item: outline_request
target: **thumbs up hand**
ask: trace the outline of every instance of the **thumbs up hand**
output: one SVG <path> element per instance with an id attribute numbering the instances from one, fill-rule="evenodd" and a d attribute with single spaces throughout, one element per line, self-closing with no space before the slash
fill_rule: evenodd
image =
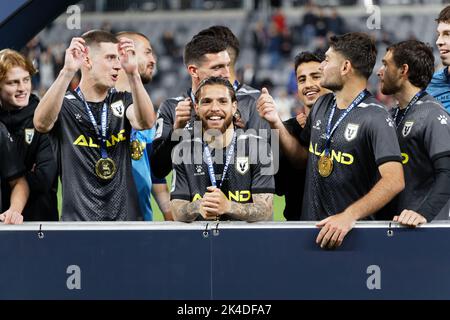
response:
<path id="1" fill-rule="evenodd" d="M 257 103 L 257 109 L 260 116 L 267 121 L 268 121 L 271 126 L 271 127 L 275 127 L 277 123 L 281 122 L 281 120 L 276 109 L 276 105 L 272 97 L 267 89 L 268 88 L 262 88 L 260 97 L 258 98 Z"/>

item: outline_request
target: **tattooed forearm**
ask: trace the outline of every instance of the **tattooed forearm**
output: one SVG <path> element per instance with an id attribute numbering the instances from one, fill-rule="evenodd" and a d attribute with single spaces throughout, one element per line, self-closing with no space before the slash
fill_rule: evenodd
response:
<path id="1" fill-rule="evenodd" d="M 273 194 L 266 193 L 264 194 L 259 194 L 253 195 L 253 203 L 242 204 L 234 202 L 231 203 L 231 209 L 229 214 L 232 218 L 246 221 L 251 222 L 259 221 L 270 220 L 272 216 Z"/>
<path id="2" fill-rule="evenodd" d="M 179 221 L 190 222 L 195 220 L 200 213 L 200 209 L 201 201 L 197 200 L 193 202 L 186 201 L 186 200 L 175 199 L 170 201 L 170 207 L 175 221 Z"/>

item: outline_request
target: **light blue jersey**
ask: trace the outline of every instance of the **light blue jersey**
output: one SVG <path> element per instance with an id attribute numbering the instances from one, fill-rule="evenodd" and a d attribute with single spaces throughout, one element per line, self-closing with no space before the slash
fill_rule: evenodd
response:
<path id="1" fill-rule="evenodd" d="M 143 148 L 143 156 L 138 160 L 132 160 L 132 171 L 138 195 L 140 209 L 144 220 L 149 221 L 153 221 L 153 215 L 151 205 L 151 197 L 152 183 L 148 149 L 147 145 L 150 147 L 155 134 L 155 129 L 154 127 L 150 129 L 139 131 L 132 129 L 131 136 L 132 141 L 136 139 L 140 142 Z"/>
<path id="2" fill-rule="evenodd" d="M 441 103 L 448 112 L 450 112 L 450 78 L 448 74 L 448 66 L 434 73 L 433 77 L 426 90 L 427 92 Z"/>

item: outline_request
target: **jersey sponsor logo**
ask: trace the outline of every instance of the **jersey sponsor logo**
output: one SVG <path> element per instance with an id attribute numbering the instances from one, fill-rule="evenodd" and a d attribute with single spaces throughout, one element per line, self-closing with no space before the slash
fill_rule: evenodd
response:
<path id="1" fill-rule="evenodd" d="M 405 123 L 403 127 L 402 132 L 403 137 L 404 137 L 408 136 L 411 131 L 412 127 L 414 123 L 413 121 L 409 121 L 405 122 Z"/>
<path id="2" fill-rule="evenodd" d="M 94 139 L 90 137 L 88 137 L 84 135 L 80 135 L 73 143 L 75 145 L 85 147 L 99 148 L 99 145 L 96 143 L 98 139 Z M 127 140 L 124 134 L 125 134 L 125 129 L 123 129 L 116 135 L 112 134 L 110 140 L 106 140 L 106 146 L 109 147 L 113 146 L 117 143 L 124 141 L 128 141 Z"/>
<path id="3" fill-rule="evenodd" d="M 203 169 L 203 166 L 201 165 L 195 165 L 194 172 L 194 176 L 206 175 L 205 174 L 205 173 Z"/>
<path id="4" fill-rule="evenodd" d="M 235 191 L 228 191 L 228 198 L 230 201 L 239 202 L 247 202 L 251 200 L 252 194 L 251 194 L 250 190 L 239 190 Z M 202 198 L 201 194 L 196 193 L 192 199 L 192 202 L 196 201 Z"/>
<path id="5" fill-rule="evenodd" d="M 331 160 L 346 165 L 352 165 L 354 161 L 354 156 L 348 153 L 340 152 L 342 151 L 331 150 Z M 319 152 L 318 150 L 318 146 L 317 142 L 314 146 L 312 145 L 314 144 L 310 143 L 309 152 L 314 154 L 319 157 L 323 155 L 325 151 Z"/>
<path id="6" fill-rule="evenodd" d="M 249 168 L 249 158 L 247 157 L 237 157 L 235 166 L 237 171 L 242 175 L 244 175 L 248 172 Z"/>
<path id="7" fill-rule="evenodd" d="M 348 123 L 344 133 L 344 136 L 347 141 L 351 141 L 355 139 L 357 136 L 359 125 L 350 123 Z"/>
<path id="8" fill-rule="evenodd" d="M 392 120 L 389 116 L 389 118 L 386 118 L 386 122 L 388 123 L 388 126 L 393 127 L 394 127 L 394 123 L 393 118 Z"/>
<path id="9" fill-rule="evenodd" d="M 409 162 L 409 155 L 405 153 L 401 153 L 402 159 L 402 164 L 405 165 Z"/>
<path id="10" fill-rule="evenodd" d="M 317 130 L 321 130 L 320 126 L 321 128 L 321 120 L 317 120 L 315 125 L 312 127 Z"/>
<path id="11" fill-rule="evenodd" d="M 25 136 L 24 134 L 25 141 L 27 144 L 31 144 L 32 140 L 33 140 L 34 134 L 35 133 L 34 128 L 25 128 Z"/>
<path id="12" fill-rule="evenodd" d="M 111 108 L 113 113 L 116 117 L 123 118 L 124 114 L 124 112 L 125 108 L 122 99 L 111 104 Z"/>
<path id="13" fill-rule="evenodd" d="M 447 125 L 448 121 L 448 119 L 445 115 L 441 115 L 437 118 L 440 123 L 444 125 Z"/>

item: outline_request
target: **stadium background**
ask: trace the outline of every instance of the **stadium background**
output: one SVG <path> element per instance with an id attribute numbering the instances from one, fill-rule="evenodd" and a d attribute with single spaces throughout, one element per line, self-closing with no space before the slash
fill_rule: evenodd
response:
<path id="1" fill-rule="evenodd" d="M 440 67 L 438 53 L 434 46 L 436 24 L 434 20 L 439 12 L 449 1 L 435 0 L 319 0 L 315 1 L 299 0 L 274 1 L 254 0 L 209 1 L 191 0 L 129 0 L 85 0 L 77 3 L 76 8 L 63 13 L 23 47 L 21 51 L 37 64 L 39 72 L 33 79 L 33 87 L 40 98 L 53 82 L 64 62 L 64 51 L 73 37 L 95 27 L 113 32 L 125 30 L 139 31 L 149 36 L 157 56 L 157 66 L 153 81 L 146 87 L 156 107 L 168 97 L 177 96 L 190 86 L 190 79 L 182 63 L 183 46 L 199 31 L 212 25 L 226 25 L 240 38 L 241 52 L 236 68 L 239 80 L 256 88 L 266 86 L 276 99 L 281 117 L 286 119 L 298 113 L 302 107 L 296 98 L 296 81 L 293 66 L 293 57 L 302 50 L 323 51 L 327 49 L 327 38 L 332 34 L 339 34 L 351 31 L 362 31 L 371 34 L 376 41 L 378 49 L 378 60 L 368 88 L 386 105 L 391 106 L 395 102 L 379 93 L 376 73 L 387 45 L 394 42 L 409 39 L 416 39 L 429 43 L 434 49 L 437 64 L 436 69 Z M 284 199 L 276 196 L 274 205 L 275 221 L 283 220 Z M 155 220 L 163 220 L 157 205 L 152 201 Z M 75 24 L 79 12 L 79 29 Z"/>

